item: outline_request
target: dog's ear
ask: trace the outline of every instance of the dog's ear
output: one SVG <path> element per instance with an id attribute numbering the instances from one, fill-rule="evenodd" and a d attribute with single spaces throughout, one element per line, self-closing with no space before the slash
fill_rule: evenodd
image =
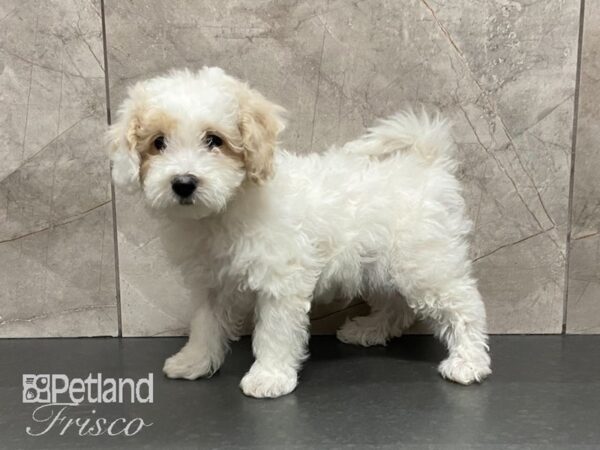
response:
<path id="1" fill-rule="evenodd" d="M 130 96 L 124 101 L 117 114 L 117 120 L 109 127 L 106 136 L 111 164 L 111 173 L 114 184 L 125 189 L 130 192 L 132 192 L 140 188 L 140 165 L 141 159 L 137 149 L 137 132 L 140 126 L 140 123 L 135 111 L 135 100 L 132 94 L 136 91 L 137 86 L 130 90 Z"/>
<path id="2" fill-rule="evenodd" d="M 240 112 L 239 127 L 241 135 L 247 176 L 251 181 L 260 184 L 269 178 L 273 171 L 273 158 L 279 133 L 285 128 L 285 121 L 283 117 L 285 112 L 284 108 L 269 101 L 258 92 L 242 83 L 239 94 Z"/>

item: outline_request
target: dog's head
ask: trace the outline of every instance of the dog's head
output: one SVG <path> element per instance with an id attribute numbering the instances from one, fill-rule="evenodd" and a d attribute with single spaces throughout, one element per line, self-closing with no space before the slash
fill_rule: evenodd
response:
<path id="1" fill-rule="evenodd" d="M 246 182 L 260 184 L 271 176 L 273 168 L 273 155 L 279 133 L 284 129 L 283 109 L 265 99 L 261 94 L 217 68 L 205 68 L 197 72 L 179 71 L 139 83 L 129 89 L 127 98 L 119 109 L 116 121 L 108 131 L 113 180 L 115 184 L 133 190 L 141 188 L 149 204 L 154 208 L 184 210 L 192 217 L 200 217 L 222 211 L 241 185 Z"/>

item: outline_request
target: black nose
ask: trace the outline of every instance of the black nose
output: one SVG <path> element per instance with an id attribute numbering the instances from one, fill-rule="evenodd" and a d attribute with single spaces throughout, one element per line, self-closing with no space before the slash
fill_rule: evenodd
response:
<path id="1" fill-rule="evenodd" d="M 178 196 L 182 198 L 186 198 L 192 195 L 196 188 L 198 183 L 198 179 L 192 175 L 181 175 L 173 178 L 172 183 L 172 189 Z"/>

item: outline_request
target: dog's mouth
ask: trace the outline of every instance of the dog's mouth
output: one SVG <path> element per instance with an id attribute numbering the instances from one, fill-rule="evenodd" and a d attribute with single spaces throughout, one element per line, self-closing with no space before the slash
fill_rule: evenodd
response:
<path id="1" fill-rule="evenodd" d="M 179 200 L 179 204 L 182 205 L 193 205 L 194 203 L 193 199 L 191 198 L 180 198 Z"/>

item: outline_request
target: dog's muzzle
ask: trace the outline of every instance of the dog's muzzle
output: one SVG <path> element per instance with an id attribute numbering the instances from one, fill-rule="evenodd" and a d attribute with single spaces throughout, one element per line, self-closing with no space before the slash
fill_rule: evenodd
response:
<path id="1" fill-rule="evenodd" d="M 191 197 L 195 191 L 198 185 L 198 179 L 193 175 L 178 175 L 173 178 L 171 183 L 173 192 L 179 197 L 181 204 L 192 204 Z"/>

